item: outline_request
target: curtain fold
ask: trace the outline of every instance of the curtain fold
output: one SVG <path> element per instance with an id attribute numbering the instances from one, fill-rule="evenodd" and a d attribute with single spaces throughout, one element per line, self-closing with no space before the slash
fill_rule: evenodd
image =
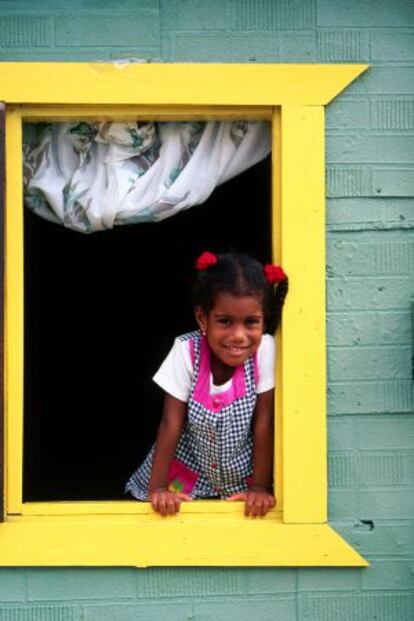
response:
<path id="1" fill-rule="evenodd" d="M 195 205 L 205 202 L 216 187 L 247 169 L 266 157 L 271 149 L 271 135 L 270 124 L 265 122 L 211 122 L 159 122 L 51 123 L 25 124 L 23 144 L 24 166 L 24 196 L 27 207 L 43 218 L 80 232 L 89 233 L 125 224 L 160 221 Z"/>

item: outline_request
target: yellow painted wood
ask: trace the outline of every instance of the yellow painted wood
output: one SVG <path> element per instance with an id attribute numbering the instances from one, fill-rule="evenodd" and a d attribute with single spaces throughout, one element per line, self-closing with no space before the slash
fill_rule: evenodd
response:
<path id="1" fill-rule="evenodd" d="M 326 407 L 326 370 L 325 366 L 326 348 L 325 323 L 325 216 L 324 193 L 324 111 L 322 107 L 282 106 L 282 173 L 281 177 L 282 211 L 282 262 L 290 277 L 290 289 L 284 311 L 283 328 L 283 458 L 284 523 L 319 523 L 327 520 Z"/>
<path id="2" fill-rule="evenodd" d="M 0 529 L 0 564 L 10 566 L 80 566 L 84 565 L 103 566 L 153 566 L 234 565 L 263 566 L 267 565 L 296 566 L 367 566 L 366 562 L 327 525 L 285 525 L 270 518 L 262 520 L 244 519 L 241 505 L 239 515 L 225 514 L 219 516 L 186 514 L 185 509 L 182 514 L 169 518 L 163 518 L 155 515 L 110 517 L 106 516 L 38 517 L 25 518 L 11 517 Z"/>
<path id="3" fill-rule="evenodd" d="M 129 104 L 129 105 L 49 105 L 30 105 L 20 106 L 26 122 L 38 122 L 42 121 L 53 122 L 85 121 L 95 120 L 101 122 L 114 120 L 131 121 L 141 120 L 164 121 L 178 120 L 185 121 L 189 119 L 208 120 L 271 120 L 273 109 L 269 106 L 239 106 L 235 107 L 221 106 L 184 105 L 178 106 Z"/>
<path id="4" fill-rule="evenodd" d="M 19 113 L 12 109 L 7 109 L 6 118 L 6 232 L 5 243 L 6 247 L 5 278 L 5 432 L 6 444 L 5 450 L 6 490 L 6 510 L 14 512 L 21 510 L 23 449 L 23 316 L 23 203 L 21 119 Z"/>
<path id="5" fill-rule="evenodd" d="M 217 105 L 322 105 L 327 103 L 369 66 L 362 64 L 349 65 L 345 64 L 317 65 L 313 64 L 147 64 L 91 63 L 19 62 L 17 63 L 0 63 L 0 100 L 12 103 L 97 104 L 122 104 Z"/>
<path id="6" fill-rule="evenodd" d="M 323 111 L 321 104 L 326 103 L 368 66 L 362 65 L 146 65 L 118 67 L 112 64 L 40 63 L 0 63 L 0 99 L 19 103 L 7 117 L 7 252 L 6 297 L 7 522 L 0 526 L 0 564 L 11 565 L 292 565 L 365 565 L 365 561 L 327 526 L 326 522 L 326 450 L 325 363 Z M 279 337 L 278 392 L 276 406 L 276 482 L 279 506 L 263 520 L 246 520 L 240 503 L 198 501 L 183 507 L 182 515 L 166 520 L 154 514 L 147 503 L 119 502 L 85 503 L 22 503 L 23 371 L 23 229 L 21 139 L 21 120 L 78 120 L 83 119 L 115 119 L 273 119 L 273 255 L 289 274 L 291 287 L 284 316 L 283 337 Z M 282 115 L 269 109 L 281 103 Z"/>
<path id="7" fill-rule="evenodd" d="M 78 501 L 46 502 L 36 502 L 24 503 L 22 507 L 22 514 L 25 516 L 52 516 L 91 515 L 95 514 L 106 515 L 122 515 L 126 514 L 143 515 L 151 515 L 153 512 L 149 503 L 145 502 L 129 501 Z M 185 504 L 184 511 L 189 514 L 233 514 L 238 515 L 241 510 L 241 504 L 232 502 L 216 500 L 198 500 L 195 502 Z M 274 509 L 269 513 L 269 517 L 276 520 L 280 520 L 282 516 L 280 509 Z"/>
<path id="8" fill-rule="evenodd" d="M 282 230 L 281 215 L 281 184 L 280 186 L 281 175 L 281 108 L 276 106 L 273 110 L 272 121 L 272 255 L 274 264 L 281 264 L 282 260 L 281 249 Z M 283 346 L 283 337 L 282 330 L 279 329 L 276 336 L 276 349 L 277 353 L 275 403 L 275 437 L 274 444 L 275 448 L 274 459 L 274 474 L 273 479 L 275 483 L 275 493 L 278 510 L 283 511 L 283 461 L 282 457 L 283 445 L 283 403 L 282 399 L 283 389 L 283 377 L 282 373 L 283 357 L 282 344 Z"/>

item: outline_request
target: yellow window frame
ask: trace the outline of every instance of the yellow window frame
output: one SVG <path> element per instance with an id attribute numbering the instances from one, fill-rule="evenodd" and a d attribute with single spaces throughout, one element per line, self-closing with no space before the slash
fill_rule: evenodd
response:
<path id="1" fill-rule="evenodd" d="M 6 227 L 5 332 L 5 461 L 6 521 L 0 525 L 0 564 L 9 566 L 34 565 L 124 565 L 145 567 L 151 565 L 364 566 L 368 563 L 327 524 L 327 505 L 325 278 L 324 106 L 366 69 L 367 65 L 186 64 L 34 63 L 0 63 L 0 100 L 6 102 Z M 130 501 L 22 503 L 23 428 L 23 246 L 22 145 L 22 122 L 35 120 L 104 119 L 263 119 L 273 122 L 272 178 L 273 254 L 290 276 L 290 287 L 278 347 L 275 478 L 279 505 L 264 520 L 244 519 L 242 503 L 203 500 L 182 507 L 180 515 L 165 519 L 153 513 L 148 503 Z"/>

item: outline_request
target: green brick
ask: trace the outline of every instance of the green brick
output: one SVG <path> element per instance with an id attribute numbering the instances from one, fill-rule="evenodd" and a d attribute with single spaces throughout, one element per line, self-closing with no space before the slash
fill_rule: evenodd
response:
<path id="1" fill-rule="evenodd" d="M 346 451 L 336 452 L 330 451 L 328 455 L 328 480 L 330 488 L 338 487 L 339 488 L 356 486 L 359 482 L 357 457 L 359 456 L 353 451 Z"/>
<path id="2" fill-rule="evenodd" d="M 328 310 L 336 311 L 351 310 L 399 310 L 402 308 L 409 308 L 411 296 L 414 292 L 414 283 L 408 279 L 403 277 L 396 277 L 392 278 L 382 277 L 372 278 L 368 277 L 364 278 L 352 278 L 338 277 L 329 282 L 327 299 L 328 303 Z"/>
<path id="3" fill-rule="evenodd" d="M 380 237 L 372 235 L 373 241 L 368 242 L 355 240 L 351 242 L 340 240 L 332 240 L 328 247 L 328 276 L 386 276 L 390 275 L 411 277 L 414 270 L 414 238 L 406 241 L 386 241 Z"/>
<path id="4" fill-rule="evenodd" d="M 384 131 L 414 130 L 414 100 L 406 97 L 392 98 L 379 98 L 371 101 L 371 128 Z"/>
<path id="5" fill-rule="evenodd" d="M 337 521 L 350 520 L 354 521 L 360 518 L 360 496 L 358 492 L 353 490 L 344 490 L 338 491 L 330 489 L 328 500 L 328 512 L 329 520 Z"/>
<path id="6" fill-rule="evenodd" d="M 83 621 L 82 610 L 80 606 L 58 605 L 51 606 L 49 605 L 38 605 L 34 606 L 0 606 L 0 621 Z"/>
<path id="7" fill-rule="evenodd" d="M 414 450 L 405 452 L 399 451 L 359 451 L 330 451 L 328 455 L 329 486 L 341 488 L 358 486 L 359 490 L 363 487 L 386 487 L 409 486 L 414 487 Z"/>
<path id="8" fill-rule="evenodd" d="M 185 601 L 178 603 L 165 602 L 163 605 L 153 601 L 143 604 L 128 604 L 118 603 L 98 605 L 84 605 L 84 616 L 82 621 L 161 621 L 165 619 L 169 621 L 192 621 L 194 618 L 192 612 L 191 606 Z"/>
<path id="9" fill-rule="evenodd" d="M 243 571 L 226 568 L 219 568 L 215 569 L 199 567 L 191 568 L 158 568 L 142 570 L 138 570 L 137 577 L 137 587 L 138 597 L 149 598 L 175 597 L 179 596 L 192 597 L 202 597 L 224 595 L 241 595 L 244 591 Z"/>
<path id="10" fill-rule="evenodd" d="M 388 32 L 374 30 L 371 37 L 371 48 L 372 60 L 377 61 L 410 61 L 414 60 L 414 33 Z"/>
<path id="11" fill-rule="evenodd" d="M 410 25 L 414 25 L 414 15 L 411 4 L 405 0 L 394 0 L 391 5 L 387 0 L 364 0 L 364 2 L 340 2 L 328 0 L 317 0 L 317 22 L 319 27 L 328 26 L 337 26 L 342 27 L 347 26 L 364 27 L 386 27 L 397 26 L 406 27 Z"/>
<path id="12" fill-rule="evenodd" d="M 414 211 L 412 208 L 412 201 L 405 198 L 400 198 L 396 199 L 388 198 L 387 200 L 375 198 L 367 199 L 338 198 L 328 200 L 327 220 L 328 230 L 330 234 L 335 231 L 345 231 L 350 232 L 355 231 L 376 230 L 378 231 L 414 228 Z"/>
<path id="13" fill-rule="evenodd" d="M 341 240 L 337 240 L 329 244 L 327 257 L 328 265 L 328 273 L 330 277 L 341 276 L 376 275 L 375 264 L 375 245 L 359 243 L 357 240 L 350 242 L 346 242 Z"/>
<path id="14" fill-rule="evenodd" d="M 370 167 L 359 166 L 355 165 L 329 165 L 326 169 L 326 193 L 329 198 L 346 197 L 346 198 L 365 197 L 369 197 L 373 194 L 372 187 L 372 171 Z"/>
<path id="15" fill-rule="evenodd" d="M 295 592 L 297 579 L 296 574 L 296 569 L 276 568 L 256 568 L 254 569 L 246 568 L 244 572 L 245 592 L 252 595 L 261 595 L 274 593 L 291 592 Z"/>
<path id="16" fill-rule="evenodd" d="M 385 556 L 412 558 L 414 550 L 414 520 L 405 520 L 385 521 L 374 517 L 373 522 L 373 528 L 359 521 L 352 523 L 331 522 L 332 527 L 341 534 L 350 545 L 357 547 L 361 554 L 371 558 Z"/>
<path id="17" fill-rule="evenodd" d="M 360 29 L 356 30 L 343 30 L 336 29 L 332 30 L 319 30 L 318 35 L 318 45 L 319 57 L 322 61 L 329 62 L 341 61 L 358 62 L 369 60 L 369 33 Z"/>
<path id="18" fill-rule="evenodd" d="M 299 612 L 298 621 L 398 621 L 412 621 L 414 610 L 414 601 L 411 593 L 398 593 L 392 594 L 339 594 L 323 593 L 316 595 L 301 595 L 299 599 Z"/>
<path id="19" fill-rule="evenodd" d="M 278 62 L 296 62 L 309 63 L 317 61 L 317 47 L 315 33 L 311 31 L 289 31 L 287 32 L 279 31 L 279 47 Z"/>
<path id="20" fill-rule="evenodd" d="M 240 33 L 209 31 L 211 32 L 183 33 L 178 32 L 171 35 L 171 42 L 170 57 L 178 61 L 198 61 L 207 62 L 234 61 L 247 62 L 251 60 L 266 61 L 277 60 L 279 44 L 277 35 L 270 33 L 262 33 L 258 36 L 251 33 Z"/>
<path id="21" fill-rule="evenodd" d="M 23 602 L 26 598 L 26 571 L 17 569 L 0 568 L 0 608 L 1 606 L 1 602 Z"/>
<path id="22" fill-rule="evenodd" d="M 344 97 L 340 97 L 330 102 L 326 109 L 326 122 L 327 130 L 338 129 L 360 129 L 369 127 L 369 102 L 363 99 L 349 99 Z"/>
<path id="23" fill-rule="evenodd" d="M 331 568 L 298 568 L 298 592 L 317 591 L 338 591 L 359 590 L 361 582 L 361 574 L 364 570 L 352 568 L 337 568 L 333 572 Z"/>
<path id="24" fill-rule="evenodd" d="M 109 15 L 98 12 L 94 14 L 68 16 L 58 19 L 56 27 L 56 45 L 67 47 L 122 46 L 134 45 L 140 49 L 149 49 L 153 51 L 159 49 L 159 18 L 157 10 L 152 9 L 148 10 L 137 10 L 132 13 L 128 12 Z"/>
<path id="25" fill-rule="evenodd" d="M 328 364 L 329 378 L 334 381 L 337 380 L 363 380 L 388 379 L 410 379 L 412 374 L 411 361 L 412 352 L 411 346 L 367 347 L 362 348 L 352 347 L 329 348 L 328 357 Z"/>
<path id="26" fill-rule="evenodd" d="M 161 0 L 160 5 L 161 23 L 163 31 L 174 30 L 184 30 L 231 29 L 233 21 L 232 3 L 219 0 L 185 0 Z"/>
<path id="27" fill-rule="evenodd" d="M 376 381 L 369 381 L 359 382 L 352 380 L 345 382 L 329 382 L 328 394 L 329 414 L 334 416 L 340 414 L 373 414 L 381 412 L 384 413 L 400 413 L 405 412 L 410 414 L 413 410 L 413 397 L 412 378 L 404 380 Z"/>
<path id="28" fill-rule="evenodd" d="M 351 312 L 345 313 L 332 313 L 328 314 L 327 323 L 328 344 L 337 346 L 342 345 L 362 345 L 387 344 L 398 344 L 405 345 L 409 340 L 411 336 L 411 312 L 397 312 L 391 311 L 387 313 L 361 311 L 355 313 Z"/>
<path id="29" fill-rule="evenodd" d="M 389 313 L 379 313 L 378 318 L 378 327 L 379 331 L 378 342 L 389 343 L 398 343 L 403 344 L 409 342 L 411 334 L 410 327 L 411 312 L 391 312 Z"/>
<path id="30" fill-rule="evenodd" d="M 329 165 L 326 170 L 326 192 L 328 197 L 356 197 L 371 196 L 373 192 L 372 189 L 372 173 L 371 168 L 361 166 L 351 165 L 337 166 L 339 165 Z"/>
<path id="31" fill-rule="evenodd" d="M 45 17 L 34 14 L 16 15 L 8 15 L 3 12 L 0 16 L 0 46 L 7 49 L 24 47 L 39 48 L 50 46 L 52 44 L 53 30 L 53 20 Z"/>
<path id="32" fill-rule="evenodd" d="M 401 276 L 405 275 L 411 278 L 414 268 L 414 237 L 409 241 L 385 241 L 377 240 L 374 247 L 374 270 L 370 273 L 379 275 L 392 275 Z M 365 272 L 368 276 L 370 274 Z"/>
<path id="33" fill-rule="evenodd" d="M 414 514 L 414 490 L 397 490 L 388 488 L 385 492 L 384 489 L 378 490 L 364 490 L 360 498 L 360 513 L 361 519 L 372 519 L 376 518 L 385 519 L 411 519 Z"/>
<path id="34" fill-rule="evenodd" d="M 315 0 L 279 0 L 276 2 L 273 0 L 233 0 L 234 14 L 234 28 L 241 30 L 252 30 L 261 31 L 265 30 L 300 29 L 305 29 L 314 27 L 315 21 Z"/>
<path id="35" fill-rule="evenodd" d="M 334 418 L 330 418 L 328 424 L 328 445 L 330 450 L 355 450 L 358 446 L 358 430 L 357 423 L 358 419 L 353 416 L 352 417 Z"/>
<path id="36" fill-rule="evenodd" d="M 379 417 L 361 418 L 358 423 L 359 427 L 360 448 L 367 450 L 376 450 L 383 449 L 387 450 L 394 449 L 409 450 L 413 448 L 414 444 L 414 418 L 405 416 L 399 417 Z"/>
<path id="37" fill-rule="evenodd" d="M 27 11 L 30 6 L 30 11 L 35 10 L 42 11 L 46 13 L 59 14 L 72 13 L 75 11 L 80 12 L 97 9 L 105 12 L 107 11 L 112 12 L 114 8 L 113 0 L 71 0 L 70 4 L 62 0 L 1 0 L 1 8 L 13 10 L 18 13 Z M 158 8 L 159 4 L 159 0 L 120 0 L 118 4 L 125 10 L 141 8 Z"/>
<path id="38" fill-rule="evenodd" d="M 134 569 L 124 568 L 113 569 L 81 568 L 75 569 L 67 568 L 58 568 L 54 569 L 37 569 L 28 572 L 28 599 L 34 601 L 44 600 L 113 599 L 135 598 L 136 593 L 136 575 Z"/>
<path id="39" fill-rule="evenodd" d="M 400 560 L 398 561 L 381 559 L 381 560 L 374 559 L 366 570 L 362 572 L 362 589 L 371 591 L 380 590 L 412 590 L 414 585 L 414 560 Z"/>
<path id="40" fill-rule="evenodd" d="M 400 450 L 390 451 L 362 451 L 358 456 L 359 483 L 361 487 L 365 487 L 372 486 L 379 487 L 383 486 L 388 487 L 407 486 L 414 487 L 414 448 L 413 450 L 404 452 Z M 406 492 L 411 493 L 410 488 Z"/>
<path id="41" fill-rule="evenodd" d="M 87 51 L 76 48 L 60 48 L 56 49 L 50 48 L 46 50 L 42 51 L 38 48 L 27 48 L 11 54 L 9 50 L 0 50 L 0 61 L 27 62 L 65 62 L 69 61 L 74 62 L 85 62 L 94 61 L 98 62 L 113 61 L 113 56 L 110 48 L 91 48 Z M 122 56 L 118 47 L 115 55 L 116 59 Z M 142 51 L 136 51 L 135 56 L 143 56 Z M 145 57 L 151 57 L 150 52 Z"/>
<path id="42" fill-rule="evenodd" d="M 328 134 L 327 139 L 327 158 L 330 163 L 342 163 L 346 162 L 353 163 L 407 163 L 411 164 L 414 158 L 414 142 L 411 136 L 402 135 L 396 136 L 390 135 L 363 135 L 354 133 L 347 135 L 337 135 L 333 136 Z"/>
<path id="43" fill-rule="evenodd" d="M 397 197 L 414 196 L 414 168 L 397 168 L 388 169 L 374 170 L 372 172 L 372 180 L 374 191 L 377 195 Z"/>
<path id="44" fill-rule="evenodd" d="M 366 96 L 369 94 L 387 96 L 407 95 L 412 93 L 412 89 L 408 89 L 407 85 L 413 84 L 414 76 L 414 68 L 409 66 L 379 66 L 373 65 L 359 78 L 347 87 L 347 96 L 359 95 Z M 352 11 L 354 5 L 349 5 Z"/>
<path id="45" fill-rule="evenodd" d="M 232 600 L 225 602 L 219 602 L 213 601 L 194 604 L 194 619 L 197 621 L 214 621 L 218 620 L 235 621 L 251 621 L 252 618 L 260 619 L 260 621 L 274 621 L 278 619 L 285 621 L 296 621 L 296 603 L 294 598 L 286 598 L 270 597 L 267 599 L 262 599 L 253 601 L 240 599 L 236 601 Z"/>

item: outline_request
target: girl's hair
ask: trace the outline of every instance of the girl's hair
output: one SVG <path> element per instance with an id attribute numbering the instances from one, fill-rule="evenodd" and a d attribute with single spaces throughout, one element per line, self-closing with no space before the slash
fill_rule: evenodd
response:
<path id="1" fill-rule="evenodd" d="M 193 306 L 199 306 L 207 315 L 214 306 L 216 296 L 220 293 L 229 293 L 236 296 L 257 296 L 262 300 L 265 323 L 265 330 L 270 333 L 274 333 L 279 325 L 284 301 L 288 290 L 288 279 L 286 278 L 275 285 L 269 284 L 265 276 L 263 265 L 258 261 L 250 256 L 231 252 L 217 255 L 212 255 L 218 260 L 197 273 L 193 287 Z"/>

